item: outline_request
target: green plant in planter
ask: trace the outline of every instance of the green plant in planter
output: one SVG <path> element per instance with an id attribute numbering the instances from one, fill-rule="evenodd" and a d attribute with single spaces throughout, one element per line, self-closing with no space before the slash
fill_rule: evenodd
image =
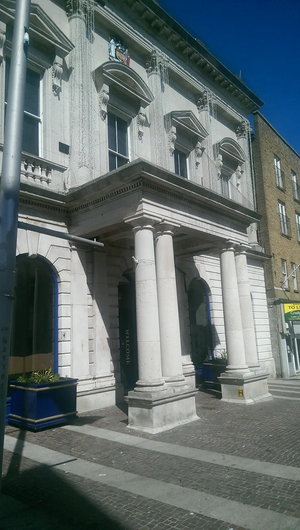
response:
<path id="1" fill-rule="evenodd" d="M 49 369 L 32 372 L 28 374 L 20 376 L 17 378 L 17 382 L 22 383 L 33 383 L 38 384 L 54 382 L 61 380 L 59 374 L 54 374 L 53 369 L 51 368 L 47 368 Z"/>

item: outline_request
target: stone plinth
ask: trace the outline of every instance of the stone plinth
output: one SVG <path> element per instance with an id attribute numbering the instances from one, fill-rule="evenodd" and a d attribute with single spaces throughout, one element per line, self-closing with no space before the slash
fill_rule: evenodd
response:
<path id="1" fill-rule="evenodd" d="M 155 434 L 199 419 L 196 414 L 195 401 L 196 390 L 191 390 L 187 385 L 183 388 L 181 387 L 169 388 L 163 392 L 139 392 L 133 391 L 129 392 L 126 400 L 128 403 L 128 428 Z"/>
<path id="2" fill-rule="evenodd" d="M 234 403 L 239 403 L 245 405 L 253 404 L 265 400 L 271 400 L 272 397 L 268 390 L 268 386 L 267 381 L 268 375 L 265 371 L 258 374 L 229 374 L 225 372 L 217 379 L 221 382 L 222 398 L 223 401 Z"/>

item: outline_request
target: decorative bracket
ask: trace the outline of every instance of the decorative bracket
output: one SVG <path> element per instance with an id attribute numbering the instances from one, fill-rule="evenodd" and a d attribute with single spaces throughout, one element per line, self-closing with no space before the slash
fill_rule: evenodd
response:
<path id="1" fill-rule="evenodd" d="M 218 177 L 222 176 L 221 175 L 223 165 L 222 156 L 223 155 L 219 154 L 216 161 L 217 173 Z"/>
<path id="2" fill-rule="evenodd" d="M 196 169 L 198 168 L 200 164 L 200 160 L 202 156 L 204 151 L 205 151 L 205 147 L 201 146 L 201 145 L 200 141 L 198 141 L 195 148 L 196 160 Z"/>
<path id="3" fill-rule="evenodd" d="M 177 137 L 176 128 L 175 126 L 171 126 L 171 127 L 168 134 L 169 144 L 169 148 L 170 156 L 173 156 L 173 154 L 175 150 L 175 145 Z"/>
<path id="4" fill-rule="evenodd" d="M 53 93 L 57 96 L 60 94 L 62 87 L 63 62 L 62 58 L 56 55 L 54 62 L 52 66 L 52 89 Z"/>
<path id="5" fill-rule="evenodd" d="M 0 64 L 2 63 L 4 56 L 4 47 L 6 39 L 6 27 L 4 23 L 0 23 L 1 24 L 0 27 Z"/>
<path id="6" fill-rule="evenodd" d="M 144 132 L 144 128 L 147 123 L 147 117 L 145 113 L 145 109 L 142 107 L 141 107 L 137 116 L 138 133 L 138 137 L 140 141 L 142 141 Z"/>
<path id="7" fill-rule="evenodd" d="M 248 133 L 251 131 L 251 126 L 249 121 L 247 120 L 243 120 L 238 126 L 236 130 L 236 134 L 237 138 L 246 138 Z"/>
<path id="8" fill-rule="evenodd" d="M 107 108 L 109 100 L 109 86 L 104 84 L 99 94 L 99 100 L 100 112 L 100 116 L 103 121 L 105 121 L 107 114 Z"/>

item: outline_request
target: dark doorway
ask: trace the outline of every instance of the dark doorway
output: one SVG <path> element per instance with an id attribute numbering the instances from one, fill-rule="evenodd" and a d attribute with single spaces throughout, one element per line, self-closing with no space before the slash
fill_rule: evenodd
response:
<path id="1" fill-rule="evenodd" d="M 124 391 L 126 395 L 129 390 L 133 389 L 138 378 L 137 342 L 136 327 L 136 315 L 135 292 L 135 287 L 134 276 L 131 274 L 124 274 L 118 288 L 119 304 L 119 326 L 120 348 L 120 357 L 121 381 L 124 386 Z"/>
<path id="2" fill-rule="evenodd" d="M 13 315 L 13 326 L 11 347 L 10 366 L 9 370 L 10 374 L 26 373 L 38 370 L 55 369 L 55 339 L 56 335 L 55 289 L 54 275 L 48 265 L 41 258 L 30 258 L 22 256 L 17 258 L 16 265 L 15 296 Z"/>
<path id="3" fill-rule="evenodd" d="M 202 368 L 203 363 L 206 357 L 210 356 L 212 351 L 212 338 L 209 306 L 208 291 L 204 282 L 200 279 L 193 279 L 188 290 L 188 298 L 190 325 L 191 341 L 192 361 L 196 370 L 197 382 L 201 382 Z"/>

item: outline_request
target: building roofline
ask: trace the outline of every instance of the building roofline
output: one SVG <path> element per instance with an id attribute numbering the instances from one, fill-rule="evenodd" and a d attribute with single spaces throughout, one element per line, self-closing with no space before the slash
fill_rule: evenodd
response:
<path id="1" fill-rule="evenodd" d="M 248 109 L 249 113 L 261 107 L 264 103 L 256 94 L 243 83 L 243 81 L 234 74 L 213 55 L 200 40 L 194 37 L 162 7 L 154 0 L 136 0 L 135 4 L 145 5 L 146 10 L 150 11 L 166 25 L 185 41 L 186 44 L 202 57 L 205 62 L 210 64 L 213 70 L 217 70 L 218 74 L 217 77 L 222 77 L 228 80 L 229 84 L 234 86 L 241 93 L 252 103 L 252 109 Z M 132 4 L 127 0 L 122 0 L 123 8 L 125 3 L 131 10 Z M 119 3 L 120 0 L 110 0 L 114 3 Z M 196 66 L 199 71 L 201 66 Z M 176 53 L 178 56 L 178 49 Z M 221 83 L 225 82 L 220 80 Z"/>
<path id="2" fill-rule="evenodd" d="M 254 111 L 253 114 L 254 116 L 257 115 L 265 122 L 280 139 L 293 151 L 296 156 L 300 159 L 300 155 L 284 138 L 265 117 L 265 116 L 261 115 L 263 114 L 257 110 L 258 111 Z"/>

